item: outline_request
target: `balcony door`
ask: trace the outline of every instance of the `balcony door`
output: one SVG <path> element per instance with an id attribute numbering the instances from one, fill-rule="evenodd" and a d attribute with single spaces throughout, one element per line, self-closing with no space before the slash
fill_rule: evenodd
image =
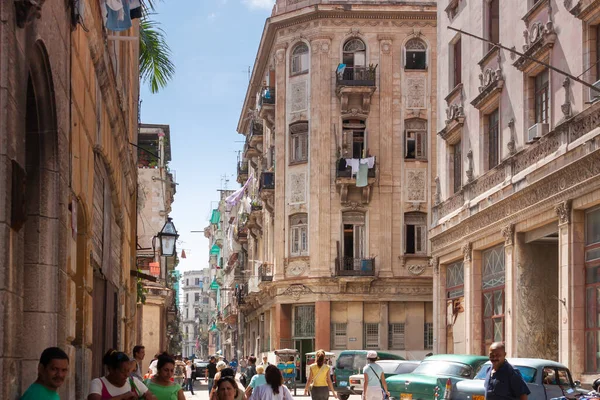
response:
<path id="1" fill-rule="evenodd" d="M 364 259 L 366 251 L 365 215 L 363 212 L 345 212 L 343 215 L 343 255 L 345 260 L 353 259 L 353 264 L 360 266 L 360 260 Z"/>
<path id="2" fill-rule="evenodd" d="M 363 79 L 360 75 L 361 72 L 365 70 L 366 62 L 366 47 L 363 41 L 357 38 L 353 38 L 344 43 L 343 56 L 343 63 L 346 64 L 346 69 L 344 75 L 344 80 L 356 80 Z"/>

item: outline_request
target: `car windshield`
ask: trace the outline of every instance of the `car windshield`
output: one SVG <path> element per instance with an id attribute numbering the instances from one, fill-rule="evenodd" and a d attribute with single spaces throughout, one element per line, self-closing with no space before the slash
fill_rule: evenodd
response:
<path id="1" fill-rule="evenodd" d="M 445 375 L 465 377 L 470 377 L 472 373 L 472 367 L 468 365 L 460 363 L 439 360 L 431 361 L 424 361 L 413 371 L 415 374 L 430 375 Z"/>
<path id="2" fill-rule="evenodd" d="M 396 362 L 392 363 L 389 362 L 383 363 L 378 362 L 377 364 L 378 364 L 382 367 L 384 374 L 388 375 L 391 374 L 395 374 L 398 372 L 395 372 L 397 368 L 399 363 Z"/>
<path id="3" fill-rule="evenodd" d="M 517 369 L 520 373 L 526 383 L 534 383 L 536 375 L 536 369 L 531 367 L 515 365 L 513 367 Z M 484 380 L 486 376 L 488 368 L 492 366 L 487 362 L 478 372 L 474 379 L 479 379 Z"/>

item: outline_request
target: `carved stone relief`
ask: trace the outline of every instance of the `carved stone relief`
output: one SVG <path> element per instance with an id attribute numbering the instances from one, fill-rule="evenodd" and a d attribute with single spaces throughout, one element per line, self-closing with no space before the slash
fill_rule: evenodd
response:
<path id="1" fill-rule="evenodd" d="M 557 204 L 555 207 L 555 211 L 557 215 L 559 218 L 559 224 L 566 224 L 570 222 L 571 202 L 570 200 L 567 200 Z"/>
<path id="2" fill-rule="evenodd" d="M 411 275 L 418 276 L 422 275 L 425 271 L 426 266 L 425 265 L 417 264 L 411 264 L 407 265 L 407 269 Z"/>
<path id="3" fill-rule="evenodd" d="M 285 272 L 286 276 L 295 277 L 305 275 L 308 270 L 308 265 L 307 261 L 303 260 L 295 260 L 290 262 L 289 262 L 286 268 Z"/>
<path id="4" fill-rule="evenodd" d="M 34 19 L 38 19 L 41 18 L 41 11 L 45 0 L 16 0 L 15 5 L 17 25 L 20 28 L 24 28 L 26 24 Z"/>
<path id="5" fill-rule="evenodd" d="M 291 105 L 291 112 L 298 112 L 303 111 L 307 109 L 307 84 L 305 80 L 301 82 L 296 82 L 291 85 L 291 93 L 292 91 L 291 98 L 292 96 Z"/>
<path id="6" fill-rule="evenodd" d="M 464 261 L 471 261 L 472 257 L 472 243 L 466 243 L 462 248 L 463 255 L 464 257 Z"/>
<path id="7" fill-rule="evenodd" d="M 290 174 L 290 204 L 306 203 L 306 172 L 300 173 L 294 173 Z"/>
<path id="8" fill-rule="evenodd" d="M 407 78 L 406 83 L 408 89 L 407 96 L 407 109 L 413 109 L 426 108 L 426 82 L 424 77 L 410 77 L 412 78 Z"/>
<path id="9" fill-rule="evenodd" d="M 505 240 L 505 244 L 506 246 L 513 245 L 514 239 L 514 234 L 515 228 L 514 224 L 509 224 L 503 228 L 501 232 Z"/>
<path id="10" fill-rule="evenodd" d="M 570 98 L 570 78 L 566 76 L 563 82 L 563 87 L 565 90 L 565 103 L 561 105 L 561 110 L 565 118 L 570 118 L 572 115 L 572 110 Z"/>
<path id="11" fill-rule="evenodd" d="M 426 172 L 424 169 L 407 169 L 407 201 L 412 202 L 426 202 L 425 178 Z"/>
<path id="12" fill-rule="evenodd" d="M 466 171 L 467 181 L 471 183 L 474 179 L 474 170 L 473 153 L 471 148 L 467 153 L 468 164 L 468 168 Z"/>

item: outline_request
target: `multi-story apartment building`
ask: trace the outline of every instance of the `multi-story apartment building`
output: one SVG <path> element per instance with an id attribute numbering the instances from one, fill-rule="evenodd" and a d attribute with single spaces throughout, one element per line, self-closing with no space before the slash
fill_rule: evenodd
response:
<path id="1" fill-rule="evenodd" d="M 206 354 L 206 348 L 203 353 L 200 346 L 201 342 L 202 333 L 207 331 L 209 315 L 209 306 L 208 287 L 210 283 L 209 270 L 206 268 L 202 270 L 187 271 L 183 273 L 181 283 L 181 292 L 180 311 L 181 315 L 183 340 L 182 345 L 182 356 L 190 358 L 201 357 L 202 353 Z"/>
<path id="2" fill-rule="evenodd" d="M 449 0 L 438 4 L 438 109 L 444 111 L 437 117 L 439 183 L 430 234 L 434 258 L 434 310 L 437 342 L 433 351 L 484 354 L 492 341 L 505 341 L 509 356 L 556 359 L 569 366 L 575 377 L 590 381 L 600 370 L 599 352 L 598 275 L 600 235 L 600 130 L 600 93 L 577 81 L 578 77 L 591 84 L 600 80 L 600 4 L 596 1 L 529 0 L 525 1 L 469 1 Z M 489 43 L 449 29 L 460 29 L 519 52 L 502 49 Z M 548 68 L 542 62 L 563 72 Z"/>
<path id="3" fill-rule="evenodd" d="M 138 37 L 137 21 L 117 32 L 105 23 L 98 2 L 7 0 L 0 4 L 0 157 L 0 310 L 0 398 L 14 400 L 36 379 L 40 354 L 46 347 L 59 346 L 67 352 L 71 361 L 70 372 L 60 390 L 61 399 L 82 399 L 87 395 L 89 380 L 103 374 L 102 357 L 108 348 L 131 349 L 136 339 L 136 287 L 130 273 L 135 272 L 136 234 L 136 152 L 132 145 L 137 139 L 139 81 L 139 41 L 121 40 L 120 36 Z"/>
<path id="4" fill-rule="evenodd" d="M 436 117 L 436 2 L 404 1 L 392 2 L 354 1 L 341 4 L 315 0 L 277 0 L 272 16 L 266 22 L 237 130 L 247 138 L 242 159 L 238 167 L 239 181 L 245 184 L 252 208 L 240 219 L 236 237 L 248 254 L 247 294 L 244 298 L 244 353 L 258 353 L 295 346 L 302 354 L 317 349 L 390 349 L 411 358 L 422 358 L 433 346 L 432 283 L 427 232 L 434 187 L 436 135 L 431 133 Z"/>
<path id="5" fill-rule="evenodd" d="M 140 124 L 137 143 L 138 163 L 137 243 L 137 266 L 140 271 L 138 275 L 141 279 L 139 283 L 144 289 L 144 298 L 138 301 L 136 320 L 140 323 L 136 342 L 144 345 L 149 355 L 153 355 L 167 350 L 169 346 L 168 325 L 175 322 L 177 310 L 175 304 L 176 295 L 173 290 L 173 283 L 177 282 L 173 277 L 175 256 L 163 257 L 159 234 L 167 222 L 176 190 L 176 185 L 167 164 L 171 161 L 170 140 L 170 129 L 169 125 Z M 144 361 L 143 369 L 144 371 L 151 361 L 150 357 Z"/>

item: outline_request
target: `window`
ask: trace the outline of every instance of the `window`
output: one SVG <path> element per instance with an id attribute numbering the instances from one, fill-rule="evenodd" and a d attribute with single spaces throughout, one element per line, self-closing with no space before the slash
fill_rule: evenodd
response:
<path id="1" fill-rule="evenodd" d="M 424 326 L 424 350 L 433 349 L 433 323 L 425 323 Z"/>
<path id="2" fill-rule="evenodd" d="M 185 302 L 188 303 L 189 301 L 189 293 L 186 293 L 185 296 Z"/>
<path id="3" fill-rule="evenodd" d="M 200 293 L 195 293 L 194 295 L 194 299 L 196 303 L 198 303 L 200 299 Z"/>
<path id="4" fill-rule="evenodd" d="M 484 340 L 483 340 L 484 352 L 494 342 L 500 342 L 504 341 L 504 296 L 505 274 L 505 265 L 504 248 L 502 245 L 487 250 L 482 253 L 482 285 L 483 307 L 483 324 Z"/>
<path id="5" fill-rule="evenodd" d="M 331 327 L 332 337 L 332 348 L 337 349 L 346 349 L 347 345 L 347 323 L 332 323 L 332 329 Z"/>
<path id="6" fill-rule="evenodd" d="M 462 184 L 462 144 L 460 140 L 459 142 L 452 146 L 452 155 L 453 187 L 453 192 L 456 193 L 461 190 Z"/>
<path id="7" fill-rule="evenodd" d="M 195 285 L 198 286 L 200 285 L 200 280 L 201 282 L 200 278 L 195 278 Z"/>
<path id="8" fill-rule="evenodd" d="M 452 299 L 464 296 L 464 266 L 463 261 L 459 261 L 448 265 L 446 272 L 446 282 L 447 298 Z"/>
<path id="9" fill-rule="evenodd" d="M 203 298 L 203 304 L 208 304 L 209 303 L 209 299 L 207 298 Z"/>
<path id="10" fill-rule="evenodd" d="M 186 286 L 189 286 L 189 279 L 186 279 Z"/>
<path id="11" fill-rule="evenodd" d="M 426 254 L 427 248 L 426 242 L 427 238 L 427 231 L 426 214 L 417 212 L 405 213 L 405 254 Z"/>
<path id="12" fill-rule="evenodd" d="M 308 235 L 307 214 L 303 213 L 301 214 L 295 214 L 290 217 L 290 252 L 291 256 L 301 256 L 308 255 Z"/>
<path id="13" fill-rule="evenodd" d="M 494 43 L 499 43 L 500 39 L 499 38 L 500 21 L 499 0 L 491 0 L 488 5 L 488 39 Z M 495 46 L 491 43 L 488 43 L 489 49 L 490 50 Z"/>
<path id="14" fill-rule="evenodd" d="M 390 323 L 388 331 L 388 349 L 393 350 L 405 350 L 405 323 Z"/>
<path id="15" fill-rule="evenodd" d="M 426 57 L 427 53 L 427 49 L 426 45 L 423 41 L 419 39 L 413 38 L 408 41 L 405 46 L 405 69 L 412 70 L 423 70 L 427 68 L 427 61 Z"/>
<path id="16" fill-rule="evenodd" d="M 300 43 L 292 50 L 291 73 L 293 75 L 307 73 L 309 69 L 309 50 L 308 46 L 304 43 Z"/>
<path id="17" fill-rule="evenodd" d="M 293 163 L 299 163 L 308 161 L 308 122 L 299 122 L 294 124 L 290 125 L 290 162 Z"/>
<path id="18" fill-rule="evenodd" d="M 364 258 L 366 253 L 365 238 L 365 214 L 361 212 L 353 211 L 344 212 L 342 217 L 343 227 L 343 232 L 342 251 L 345 260 L 349 260 L 358 261 Z M 348 263 L 344 262 L 344 266 Z"/>
<path id="19" fill-rule="evenodd" d="M 452 87 L 456 87 L 458 85 L 462 83 L 462 58 L 461 41 L 460 37 L 452 46 L 452 67 L 451 69 L 453 73 L 452 77 L 453 79 L 453 83 Z"/>
<path id="20" fill-rule="evenodd" d="M 294 309 L 294 337 L 299 338 L 306 337 L 311 338 L 315 336 L 315 310 L 314 305 L 304 305 L 300 306 L 296 306 Z"/>
<path id="21" fill-rule="evenodd" d="M 342 154 L 344 158 L 362 158 L 365 156 L 364 151 L 366 147 L 365 140 L 365 131 L 366 127 L 363 120 L 352 119 L 350 120 L 344 120 L 342 125 L 343 129 L 343 133 Z"/>
<path id="22" fill-rule="evenodd" d="M 343 62 L 346 66 L 342 76 L 344 80 L 367 80 L 366 67 L 366 47 L 363 41 L 357 38 L 351 38 L 344 44 L 343 53 Z"/>
<path id="23" fill-rule="evenodd" d="M 548 69 L 545 69 L 535 77 L 535 83 L 534 87 L 535 93 L 535 123 L 548 123 L 549 107 L 549 76 Z"/>
<path id="24" fill-rule="evenodd" d="M 364 323 L 364 349 L 379 349 L 379 323 Z"/>
<path id="25" fill-rule="evenodd" d="M 486 116 L 487 120 L 487 124 L 488 160 L 488 169 L 491 169 L 498 165 L 499 161 L 499 113 L 498 109 L 496 109 Z"/>
<path id="26" fill-rule="evenodd" d="M 406 121 L 405 151 L 405 159 L 427 159 L 427 123 L 425 120 L 417 119 Z"/>
<path id="27" fill-rule="evenodd" d="M 590 373 L 600 372 L 600 207 L 585 213 L 585 256 L 586 278 L 586 307 L 585 344 L 586 364 L 585 372 Z"/>

